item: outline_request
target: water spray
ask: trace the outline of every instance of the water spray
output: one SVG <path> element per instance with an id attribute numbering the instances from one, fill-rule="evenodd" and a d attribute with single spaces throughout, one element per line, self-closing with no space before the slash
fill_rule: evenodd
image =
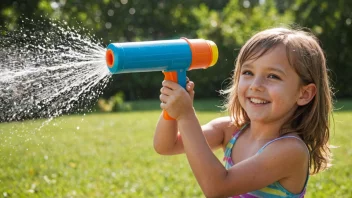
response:
<path id="1" fill-rule="evenodd" d="M 5 26 L 0 28 L 0 122 L 7 122 L 41 118 L 53 118 L 64 114 L 79 113 L 85 113 L 90 111 L 108 83 L 111 75 L 109 71 L 105 66 L 105 47 L 100 40 L 86 33 L 82 34 L 85 30 L 79 27 L 76 28 L 70 27 L 64 22 L 46 19 L 36 21 L 29 19 L 21 19 L 23 24 L 27 24 L 29 26 L 20 26 L 14 30 L 10 30 Z"/>

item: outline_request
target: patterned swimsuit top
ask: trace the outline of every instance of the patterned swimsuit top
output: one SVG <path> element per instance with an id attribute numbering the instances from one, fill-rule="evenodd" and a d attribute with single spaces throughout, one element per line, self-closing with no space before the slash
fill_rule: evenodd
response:
<path id="1" fill-rule="evenodd" d="M 286 189 L 277 181 L 271 184 L 264 188 L 244 194 L 231 197 L 234 198 L 284 198 L 282 197 L 291 198 L 303 198 L 306 191 L 306 186 L 308 181 L 309 175 L 307 172 L 307 177 L 305 183 L 303 191 L 299 194 L 294 194 L 290 192 Z M 224 157 L 225 164 L 225 168 L 227 169 L 231 168 L 234 164 L 232 159 L 231 157 L 232 149 L 242 131 L 250 124 L 246 124 L 239 130 L 234 133 L 233 136 L 226 146 Z M 303 142 L 300 138 L 293 136 L 284 136 L 280 137 L 270 141 L 263 146 L 257 153 L 258 155 L 262 152 L 264 148 L 273 142 L 284 138 L 295 138 Z"/>

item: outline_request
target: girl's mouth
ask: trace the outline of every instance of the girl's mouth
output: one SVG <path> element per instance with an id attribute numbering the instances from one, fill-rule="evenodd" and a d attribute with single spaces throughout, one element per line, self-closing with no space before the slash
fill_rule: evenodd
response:
<path id="1" fill-rule="evenodd" d="M 249 98 L 250 102 L 256 104 L 266 104 L 270 102 L 268 101 L 256 98 Z"/>

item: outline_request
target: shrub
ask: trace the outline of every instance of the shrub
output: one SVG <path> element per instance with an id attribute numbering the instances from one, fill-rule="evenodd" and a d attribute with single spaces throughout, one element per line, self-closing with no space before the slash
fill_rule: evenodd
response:
<path id="1" fill-rule="evenodd" d="M 103 112 L 114 112 L 127 111 L 131 111 L 132 109 L 131 105 L 127 103 L 125 103 L 124 98 L 124 93 L 122 92 L 118 92 L 113 96 L 108 99 L 100 98 L 98 101 L 98 109 Z"/>

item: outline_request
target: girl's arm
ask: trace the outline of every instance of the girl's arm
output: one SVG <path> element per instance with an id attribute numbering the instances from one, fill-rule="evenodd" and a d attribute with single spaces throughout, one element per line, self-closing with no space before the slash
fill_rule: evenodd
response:
<path id="1" fill-rule="evenodd" d="M 163 117 L 163 113 L 159 116 L 159 120 L 157 124 L 154 136 L 154 148 L 157 153 L 165 155 L 169 155 L 178 154 L 183 152 L 182 144 L 179 133 L 178 132 L 177 122 L 174 120 L 165 120 Z"/>
<path id="2" fill-rule="evenodd" d="M 180 154 L 185 152 L 183 142 L 182 135 L 178 132 L 177 121 L 173 120 L 165 120 L 161 114 L 155 131 L 154 140 L 154 148 L 159 154 L 166 155 L 171 155 Z M 203 134 L 208 146 L 212 149 L 216 149 L 221 148 L 224 142 L 225 133 L 224 129 L 228 128 L 231 122 L 230 117 L 220 117 L 222 118 L 217 118 L 202 126 L 201 127 L 202 134 Z"/>
<path id="3" fill-rule="evenodd" d="M 178 131 L 177 120 L 165 120 L 161 114 L 158 121 L 155 132 L 154 137 L 154 148 L 159 154 L 168 155 L 172 155 L 177 154 L 184 153 L 184 149 L 182 137 Z M 229 126 L 231 121 L 229 117 L 221 117 L 213 120 L 205 125 L 201 127 L 202 132 L 207 141 L 207 144 L 213 149 L 219 148 L 223 144 L 224 134 L 224 129 Z M 187 85 L 186 88 L 192 101 L 192 106 L 188 108 L 192 111 L 194 111 L 193 106 L 194 88 L 194 84 L 191 80 Z M 161 90 L 161 95 L 160 97 L 161 101 L 166 100 L 165 98 L 169 96 L 169 91 L 170 91 L 168 87 L 163 87 Z"/>

